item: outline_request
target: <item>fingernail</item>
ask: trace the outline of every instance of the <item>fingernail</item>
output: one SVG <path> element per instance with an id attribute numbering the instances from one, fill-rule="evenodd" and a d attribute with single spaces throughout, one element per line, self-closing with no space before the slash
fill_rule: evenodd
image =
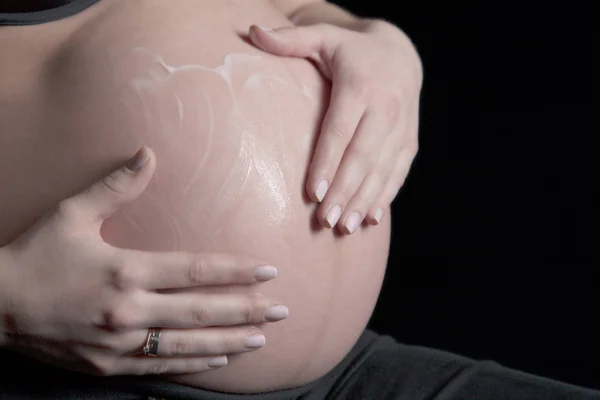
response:
<path id="1" fill-rule="evenodd" d="M 207 365 L 214 368 L 218 367 L 222 367 L 227 365 L 228 361 L 226 356 L 218 356 L 220 357 L 215 357 L 208 360 Z"/>
<path id="2" fill-rule="evenodd" d="M 327 192 L 328 188 L 328 182 L 325 180 L 321 180 L 316 189 L 315 194 L 318 200 L 318 202 L 321 202 L 325 196 Z"/>
<path id="3" fill-rule="evenodd" d="M 336 204 L 329 210 L 325 219 L 330 228 L 333 228 L 337 223 L 341 215 L 341 208 L 340 206 Z"/>
<path id="4" fill-rule="evenodd" d="M 143 146 L 129 161 L 126 166 L 128 170 L 135 171 L 141 169 L 150 158 L 150 154 L 147 147 Z"/>
<path id="5" fill-rule="evenodd" d="M 287 307 L 283 305 L 276 305 L 278 306 L 273 306 L 267 309 L 264 314 L 265 318 L 269 321 L 276 321 L 284 319 L 288 317 L 289 315 L 289 311 Z"/>
<path id="6" fill-rule="evenodd" d="M 353 212 L 347 218 L 345 222 L 345 226 L 351 235 L 352 234 L 356 231 L 360 222 L 360 217 L 359 213 L 355 212 Z"/>
<path id="7" fill-rule="evenodd" d="M 374 218 L 377 224 L 379 224 L 381 221 L 383 214 L 383 210 L 382 208 L 378 208 L 375 213 Z"/>
<path id="8" fill-rule="evenodd" d="M 250 348 L 259 348 L 264 346 L 266 342 L 266 339 L 264 335 L 260 334 L 253 334 L 245 337 L 245 347 Z"/>
<path id="9" fill-rule="evenodd" d="M 266 266 L 262 266 L 257 268 L 254 275 L 255 279 L 260 280 L 269 280 L 273 279 L 277 277 L 277 269 L 273 266 L 268 265 Z"/>
<path id="10" fill-rule="evenodd" d="M 268 28 L 258 24 L 256 24 L 257 27 L 262 30 L 266 32 L 274 32 L 274 30 L 270 28 Z"/>

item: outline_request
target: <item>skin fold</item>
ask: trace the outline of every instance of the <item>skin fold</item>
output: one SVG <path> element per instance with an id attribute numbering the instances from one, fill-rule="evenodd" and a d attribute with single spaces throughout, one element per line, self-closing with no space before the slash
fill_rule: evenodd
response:
<path id="1" fill-rule="evenodd" d="M 316 205 L 308 199 L 304 186 L 308 167 L 331 89 L 314 65 L 302 59 L 276 57 L 257 49 L 245 36 L 251 23 L 277 27 L 291 24 L 283 13 L 266 1 L 180 0 L 176 5 L 159 0 L 103 1 L 74 18 L 0 36 L 0 48 L 9 44 L 20 49 L 9 59 L 0 62 L 0 99 L 14 99 L 0 107 L 0 185 L 9 196 L 0 196 L 0 245 L 10 242 L 56 202 L 79 191 L 118 166 L 145 143 L 156 152 L 157 170 L 144 195 L 105 222 L 101 233 L 108 243 L 120 247 L 154 251 L 178 250 L 242 253 L 268 260 L 280 270 L 277 280 L 260 286 L 260 293 L 279 300 L 290 309 L 290 317 L 281 323 L 261 326 L 268 340 L 265 347 L 255 352 L 229 356 L 229 365 L 219 370 L 168 378 L 183 384 L 226 392 L 256 392 L 294 387 L 322 376 L 344 357 L 365 327 L 375 305 L 384 275 L 390 234 L 389 209 L 379 226 L 363 226 L 352 237 L 321 228 L 315 218 Z M 208 293 L 259 291 L 252 287 L 227 287 L 194 289 Z"/>

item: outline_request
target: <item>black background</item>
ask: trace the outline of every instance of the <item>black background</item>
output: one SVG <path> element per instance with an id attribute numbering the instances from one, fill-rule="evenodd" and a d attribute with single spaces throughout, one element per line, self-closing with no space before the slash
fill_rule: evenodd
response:
<path id="1" fill-rule="evenodd" d="M 593 101 L 597 100 L 600 60 L 598 34 L 593 12 L 574 3 L 479 4 L 471 7 L 430 2 L 362 1 L 337 1 L 341 5 L 360 15 L 385 18 L 397 24 L 412 38 L 423 59 L 425 77 L 421 106 L 420 150 L 406 185 L 393 205 L 393 227 L 390 260 L 383 289 L 370 328 L 403 342 L 442 349 L 479 359 L 492 359 L 513 368 L 588 387 L 600 388 L 600 330 L 598 326 L 600 299 L 598 292 L 600 198 L 597 136 L 600 115 Z"/>

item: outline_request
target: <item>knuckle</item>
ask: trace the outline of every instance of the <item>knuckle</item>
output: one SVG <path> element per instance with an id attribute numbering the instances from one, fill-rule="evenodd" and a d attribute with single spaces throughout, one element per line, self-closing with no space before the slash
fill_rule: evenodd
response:
<path id="1" fill-rule="evenodd" d="M 241 307 L 240 312 L 241 319 L 243 322 L 247 322 L 251 321 L 253 312 L 253 306 L 250 304 L 245 304 Z"/>
<path id="2" fill-rule="evenodd" d="M 248 281 L 248 273 L 249 269 L 247 264 L 243 262 L 243 258 L 239 258 L 238 256 L 226 254 L 220 254 L 214 258 L 213 266 L 218 266 L 218 268 L 214 268 L 215 279 L 217 279 L 217 273 L 218 271 L 218 280 L 229 283 L 243 283 Z"/>
<path id="3" fill-rule="evenodd" d="M 232 269 L 231 276 L 232 283 L 243 283 L 248 281 L 248 270 L 245 268 L 239 268 L 239 266 L 236 266 L 236 267 Z M 252 271 L 252 276 L 254 276 L 253 273 Z"/>
<path id="4" fill-rule="evenodd" d="M 339 140 L 347 140 L 350 136 L 351 138 L 352 134 L 351 129 L 347 128 L 338 122 L 336 123 L 332 123 L 329 128 L 328 131 L 330 135 Z"/>
<path id="5" fill-rule="evenodd" d="M 339 196 L 341 199 L 345 199 L 347 201 L 351 198 L 352 198 L 355 193 L 355 189 L 354 189 L 348 184 L 344 184 L 343 186 L 342 184 L 338 190 Z"/>
<path id="6" fill-rule="evenodd" d="M 241 317 L 244 322 L 249 322 L 252 318 L 254 310 L 259 308 L 259 301 L 255 295 L 247 295 L 246 300 L 242 303 L 241 307 L 240 312 Z"/>
<path id="7" fill-rule="evenodd" d="M 208 312 L 205 306 L 200 306 L 198 307 L 194 307 L 192 311 L 192 326 L 194 326 L 198 327 L 203 326 L 208 323 Z"/>
<path id="8" fill-rule="evenodd" d="M 213 349 L 215 354 L 227 354 L 231 353 L 235 351 L 240 347 L 239 344 L 240 341 L 239 338 L 235 337 L 231 334 L 225 334 L 222 341 L 217 345 Z"/>
<path id="9" fill-rule="evenodd" d="M 370 32 L 377 33 L 390 29 L 390 24 L 384 20 L 379 19 L 375 19 L 370 21 L 369 30 Z"/>
<path id="10" fill-rule="evenodd" d="M 186 356 L 192 354 L 192 339 L 190 335 L 186 334 L 182 334 L 182 336 L 177 339 L 173 344 L 170 353 L 174 356 Z"/>
<path id="11" fill-rule="evenodd" d="M 56 205 L 54 212 L 58 217 L 62 219 L 69 220 L 75 219 L 78 215 L 79 211 L 79 207 L 74 200 L 69 198 L 61 201 Z"/>
<path id="12" fill-rule="evenodd" d="M 110 280 L 115 288 L 121 291 L 126 291 L 132 289 L 136 287 L 138 283 L 138 273 L 137 269 L 133 264 L 123 263 L 119 263 L 112 266 L 109 271 L 110 275 Z"/>
<path id="13" fill-rule="evenodd" d="M 321 40 L 320 41 L 320 47 L 326 49 L 328 54 L 331 54 L 335 49 L 337 45 L 337 40 L 327 40 L 333 38 L 338 28 L 330 24 L 324 23 L 318 23 L 313 26 L 314 29 L 319 31 Z"/>
<path id="14" fill-rule="evenodd" d="M 210 263 L 206 260 L 200 259 L 194 259 L 190 261 L 188 271 L 188 276 L 189 282 L 193 285 L 197 285 L 201 284 L 206 281 L 210 267 Z"/>
<path id="15" fill-rule="evenodd" d="M 125 187 L 122 181 L 122 178 L 118 172 L 113 172 L 113 173 L 103 178 L 100 183 L 104 188 L 113 193 L 120 195 L 126 192 Z"/>
<path id="16" fill-rule="evenodd" d="M 147 367 L 147 374 L 154 375 L 161 375 L 166 373 L 169 372 L 169 363 L 166 361 L 158 361 L 157 359 L 157 362 L 152 364 Z"/>
<path id="17" fill-rule="evenodd" d="M 109 309 L 103 312 L 101 318 L 102 323 L 100 324 L 105 328 L 111 330 L 115 330 L 131 328 L 135 327 L 134 320 L 134 314 L 125 310 L 124 307 L 117 307 Z"/>
<path id="18" fill-rule="evenodd" d="M 315 23 L 314 28 L 319 30 L 323 35 L 330 34 L 332 33 L 332 25 L 326 23 L 320 22 L 316 24 Z"/>
<path id="19" fill-rule="evenodd" d="M 359 168 L 362 172 L 366 174 L 366 172 L 370 171 L 375 163 L 375 153 L 366 149 L 359 147 L 353 147 L 350 152 L 350 158 Z"/>

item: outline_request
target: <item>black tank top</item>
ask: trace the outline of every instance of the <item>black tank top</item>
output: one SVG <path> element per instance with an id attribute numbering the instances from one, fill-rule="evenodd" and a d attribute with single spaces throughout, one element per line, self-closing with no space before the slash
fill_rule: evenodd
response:
<path id="1" fill-rule="evenodd" d="M 0 25 L 29 25 L 40 24 L 65 18 L 76 14 L 84 10 L 100 0 L 46 0 L 38 2 L 37 6 L 29 6 L 27 7 L 16 4 L 11 6 L 4 6 L 0 4 Z"/>

